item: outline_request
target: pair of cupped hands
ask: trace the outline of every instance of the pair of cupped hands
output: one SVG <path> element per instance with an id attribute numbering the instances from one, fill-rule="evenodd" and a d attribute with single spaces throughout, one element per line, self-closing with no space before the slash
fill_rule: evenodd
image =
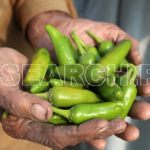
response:
<path id="1" fill-rule="evenodd" d="M 86 142 L 94 147 L 98 149 L 104 149 L 106 145 L 105 139 L 111 135 L 115 135 L 118 137 L 127 141 L 131 141 L 136 140 L 139 136 L 139 130 L 135 126 L 130 124 L 119 118 L 109 121 L 102 119 L 96 119 L 88 121 L 80 125 L 55 126 L 55 125 L 43 123 L 51 117 L 52 113 L 52 109 L 50 104 L 46 101 L 27 92 L 23 91 L 22 85 L 23 75 L 21 75 L 27 71 L 27 68 L 26 64 L 29 64 L 29 60 L 25 56 L 13 49 L 9 48 L 0 48 L 0 63 L 1 67 L 0 72 L 0 115 L 3 128 L 7 134 L 15 138 L 28 140 L 32 141 L 51 147 L 55 150 L 60 150 L 67 146 L 72 146 L 77 144 L 81 142 Z M 113 24 L 101 22 L 95 22 L 90 20 L 82 19 L 73 19 L 69 16 L 63 13 L 59 12 L 48 12 L 35 16 L 30 22 L 28 26 L 26 31 L 28 39 L 34 48 L 44 47 L 49 49 L 51 53 L 52 58 L 56 59 L 53 48 L 47 33 L 45 31 L 45 25 L 48 24 L 55 26 L 57 28 L 64 34 L 71 37 L 71 34 L 74 29 L 76 30 L 78 35 L 87 43 L 85 44 L 93 45 L 95 44 L 93 40 L 84 32 L 88 29 L 103 39 L 115 42 L 116 44 L 125 39 L 130 39 L 132 42 L 132 47 L 130 52 L 127 58 L 134 64 L 138 65 L 143 61 L 139 52 L 139 45 L 136 39 L 133 38 L 123 31 L 120 28 Z M 146 120 L 150 118 L 150 104 L 143 101 L 138 101 L 136 99 L 130 111 L 129 116 L 134 119 L 142 120 Z M 138 85 L 138 92 L 140 96 L 146 97 L 150 95 L 150 83 Z M 2 114 L 4 110 L 8 110 L 9 114 L 6 119 L 2 119 Z M 142 83 L 146 83 L 146 79 L 141 79 Z"/>

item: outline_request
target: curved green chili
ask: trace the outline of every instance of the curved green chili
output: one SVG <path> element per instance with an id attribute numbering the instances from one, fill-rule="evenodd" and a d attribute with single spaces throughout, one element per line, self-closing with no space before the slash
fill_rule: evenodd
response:
<path id="1" fill-rule="evenodd" d="M 137 94 L 137 89 L 135 83 L 134 84 L 137 74 L 137 68 L 133 66 L 131 66 L 129 70 L 125 75 L 117 77 L 117 79 L 118 85 L 119 83 L 122 88 L 124 94 L 124 98 L 121 100 L 124 104 L 125 111 L 119 116 L 124 119 L 127 115 L 134 101 Z"/>
<path id="2" fill-rule="evenodd" d="M 47 25 L 46 24 L 45 28 L 48 33 L 53 44 L 57 59 L 59 65 L 70 64 L 76 64 L 76 59 L 75 61 L 74 55 L 66 39 L 65 37 L 64 39 L 64 37 L 61 32 L 60 32 L 55 28 L 53 26 Z"/>
<path id="3" fill-rule="evenodd" d="M 52 105 L 58 107 L 70 107 L 77 104 L 89 103 L 93 103 L 100 102 L 101 100 L 98 95 L 97 96 L 94 92 L 84 89 L 79 89 L 67 87 L 54 87 L 52 88 L 51 88 L 49 92 L 41 93 L 36 93 L 35 95 L 39 96 L 39 97 L 43 98 L 43 97 L 49 100 Z"/>
<path id="4" fill-rule="evenodd" d="M 72 44 L 70 40 L 67 36 L 64 36 L 64 37 L 68 43 L 69 46 L 73 53 L 75 60 L 78 61 L 79 57 L 79 55 L 77 51 L 73 45 Z"/>
<path id="5" fill-rule="evenodd" d="M 48 81 L 42 81 L 35 83 L 31 86 L 30 91 L 32 93 L 38 93 L 47 91 L 50 87 L 50 85 Z"/>
<path id="6" fill-rule="evenodd" d="M 101 100 L 96 94 L 91 91 L 83 89 L 79 89 L 67 87 L 54 87 L 50 89 L 49 94 L 49 99 L 53 106 L 60 107 L 70 107 L 76 104 L 90 103 L 94 103 L 102 101 Z"/>
<path id="7" fill-rule="evenodd" d="M 33 83 L 41 81 L 44 79 L 48 66 L 49 65 L 51 61 L 50 54 L 48 50 L 44 48 L 42 48 L 38 50 L 33 57 L 29 68 L 27 73 L 26 74 L 24 79 L 24 83 L 25 87 L 30 87 Z"/>
<path id="8" fill-rule="evenodd" d="M 50 85 L 53 87 L 70 87 L 74 88 L 83 89 L 84 87 L 84 85 L 80 83 L 78 83 L 67 81 L 62 80 L 53 78 L 49 80 Z"/>
<path id="9" fill-rule="evenodd" d="M 110 41 L 104 41 L 99 38 L 94 34 L 88 30 L 87 32 L 98 44 L 98 49 L 101 56 L 103 56 L 107 53 L 113 48 L 115 47 L 114 43 Z"/>
<path id="10" fill-rule="evenodd" d="M 48 123 L 49 123 L 57 125 L 64 125 L 69 124 L 66 118 L 63 117 L 54 113 L 53 114 L 51 117 L 47 122 Z"/>
<path id="11" fill-rule="evenodd" d="M 89 31 L 87 31 L 90 36 L 93 37 L 94 40 L 99 44 L 98 47 L 99 51 L 101 55 L 102 56 L 103 56 L 111 51 L 113 47 L 114 47 L 116 46 L 112 43 L 114 42 L 108 41 L 103 41 L 93 33 L 88 30 Z M 123 69 L 127 69 L 127 67 L 130 67 L 128 66 L 132 64 L 127 60 L 125 58 L 120 65 L 121 68 Z"/>
<path id="12" fill-rule="evenodd" d="M 116 46 L 108 53 L 102 57 L 98 63 L 102 65 L 106 68 L 107 68 L 107 72 L 110 73 L 114 73 L 114 71 L 116 71 L 120 66 L 120 65 L 127 55 L 131 47 L 131 43 L 132 44 L 130 40 L 124 40 Z"/>
<path id="13" fill-rule="evenodd" d="M 78 104 L 67 110 L 63 109 L 60 109 L 53 106 L 53 112 L 62 116 L 66 118 L 71 122 L 75 123 L 76 124 L 80 124 L 84 122 L 89 120 L 98 118 L 110 120 L 117 118 L 120 114 L 124 111 L 123 104 L 119 102 L 104 102 L 106 103 L 89 104 Z"/>
<path id="14" fill-rule="evenodd" d="M 100 96 L 106 100 L 111 101 L 117 101 L 122 99 L 124 95 L 122 90 L 120 86 L 116 83 L 112 86 L 109 86 L 106 80 L 103 84 L 97 87 L 97 91 Z"/>

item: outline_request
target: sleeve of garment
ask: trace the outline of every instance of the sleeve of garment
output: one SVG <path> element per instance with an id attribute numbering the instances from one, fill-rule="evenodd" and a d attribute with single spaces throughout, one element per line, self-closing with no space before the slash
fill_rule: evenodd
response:
<path id="1" fill-rule="evenodd" d="M 12 8 L 9 0 L 0 0 L 0 47 L 3 46 L 5 41 L 6 41 L 7 37 L 7 33 L 9 25 L 11 21 L 12 15 Z"/>
<path id="2" fill-rule="evenodd" d="M 72 0 L 11 0 L 12 4 L 14 7 L 17 20 L 19 23 L 24 33 L 27 25 L 32 18 L 37 15 L 43 12 L 50 11 L 61 11 L 73 17 L 77 17 L 77 15 L 76 11 L 72 2 Z"/>

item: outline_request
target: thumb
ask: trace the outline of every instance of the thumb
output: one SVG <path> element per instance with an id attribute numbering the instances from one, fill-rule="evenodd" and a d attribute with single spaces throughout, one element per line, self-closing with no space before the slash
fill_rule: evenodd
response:
<path id="1" fill-rule="evenodd" d="M 51 117 L 52 113 L 52 109 L 50 103 L 34 95 L 27 92 L 25 92 L 20 90 L 16 90 L 18 91 L 12 91 L 2 96 L 1 100 L 0 101 L 0 106 L 4 109 L 8 111 L 10 113 L 18 117 L 28 118 L 28 119 L 44 121 L 48 120 Z"/>

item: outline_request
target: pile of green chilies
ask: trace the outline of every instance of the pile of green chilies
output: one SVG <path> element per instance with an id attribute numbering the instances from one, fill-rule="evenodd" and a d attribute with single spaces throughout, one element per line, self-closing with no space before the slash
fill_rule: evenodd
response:
<path id="1" fill-rule="evenodd" d="M 95 35 L 91 31 L 87 31 L 87 34 L 97 42 L 97 47 L 93 46 L 87 45 L 82 41 L 75 31 L 73 31 L 72 38 L 77 47 L 78 51 L 73 47 L 72 43 L 68 37 L 64 35 L 52 26 L 46 24 L 45 28 L 52 42 L 55 52 L 58 64 L 56 65 L 52 60 L 49 52 L 46 48 L 41 48 L 36 51 L 32 59 L 31 64 L 28 71 L 25 76 L 24 81 L 24 85 L 27 91 L 37 96 L 49 101 L 52 105 L 53 110 L 53 114 L 48 122 L 54 124 L 58 125 L 71 124 L 80 124 L 86 121 L 93 119 L 100 118 L 110 120 L 117 118 L 125 118 L 129 111 L 137 94 L 137 89 L 134 83 L 137 75 L 137 67 L 125 59 L 130 50 L 132 44 L 130 40 L 124 40 L 116 45 L 110 41 L 104 41 Z M 115 73 L 119 70 L 123 71 L 123 75 Z"/>

